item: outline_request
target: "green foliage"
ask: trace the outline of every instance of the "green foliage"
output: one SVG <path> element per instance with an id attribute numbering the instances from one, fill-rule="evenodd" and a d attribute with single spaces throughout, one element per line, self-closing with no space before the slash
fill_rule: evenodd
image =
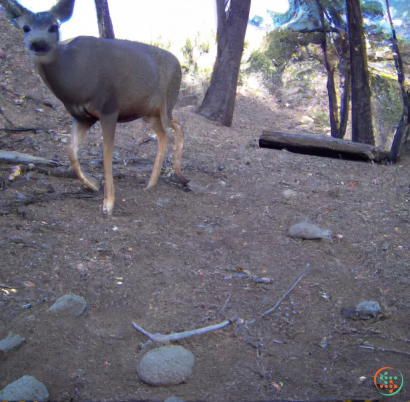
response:
<path id="1" fill-rule="evenodd" d="M 188 70 L 189 71 L 197 71 L 197 65 L 194 59 L 193 55 L 194 47 L 191 41 L 188 37 L 186 40 L 185 46 L 181 48 L 181 51 L 186 62 L 182 64 L 182 67 Z"/>
<path id="2" fill-rule="evenodd" d="M 275 66 L 279 66 L 285 64 L 291 59 L 293 55 L 299 51 L 298 38 L 298 33 L 294 32 L 290 30 L 273 30 L 266 35 L 264 39 L 263 48 L 265 56 L 273 62 Z"/>
<path id="3" fill-rule="evenodd" d="M 253 51 L 250 56 L 248 60 L 249 66 L 246 71 L 247 73 L 256 72 L 262 72 L 263 76 L 265 80 L 269 80 L 271 78 L 273 70 L 272 63 L 268 56 L 264 53 L 260 51 Z"/>
<path id="4" fill-rule="evenodd" d="M 165 49 L 165 50 L 169 50 L 171 46 L 171 43 L 169 39 L 168 40 L 167 42 L 164 41 L 161 35 L 156 39 L 156 41 L 151 43 L 151 45 L 159 47 Z"/>
<path id="5" fill-rule="evenodd" d="M 263 22 L 263 18 L 260 16 L 256 15 L 251 19 L 253 20 L 249 20 L 249 24 L 259 27 Z"/>
<path id="6" fill-rule="evenodd" d="M 383 18 L 384 14 L 384 9 L 382 4 L 377 0 L 362 0 L 362 13 L 364 18 L 375 19 L 379 19 Z"/>
<path id="7" fill-rule="evenodd" d="M 397 124 L 401 117 L 402 109 L 402 100 L 398 83 L 396 80 L 371 74 L 370 77 L 370 83 L 372 95 L 372 101 L 374 125 L 380 135 L 386 136 L 386 134 L 392 134 L 394 130 L 394 126 Z M 388 138 L 381 138 L 381 142 L 382 144 L 386 142 Z"/>
<path id="8" fill-rule="evenodd" d="M 279 13 L 271 11 L 272 10 L 267 10 L 267 12 L 270 16 L 272 18 L 273 24 L 274 27 L 277 28 L 284 24 L 288 22 L 292 19 L 293 10 L 290 7 L 287 12 L 283 13 Z"/>

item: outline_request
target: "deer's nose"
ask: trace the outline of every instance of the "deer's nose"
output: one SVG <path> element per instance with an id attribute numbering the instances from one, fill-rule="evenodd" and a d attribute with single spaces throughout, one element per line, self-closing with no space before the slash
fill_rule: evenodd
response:
<path id="1" fill-rule="evenodd" d="M 51 47 L 50 46 L 46 41 L 42 40 L 35 40 L 28 44 L 28 46 L 29 50 L 34 52 L 37 53 L 45 53 L 49 52 Z"/>

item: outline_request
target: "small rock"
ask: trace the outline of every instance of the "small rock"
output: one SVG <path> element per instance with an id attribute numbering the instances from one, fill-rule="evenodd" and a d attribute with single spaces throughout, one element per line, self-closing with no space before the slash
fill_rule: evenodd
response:
<path id="1" fill-rule="evenodd" d="M 11 351 L 18 348 L 21 344 L 25 342 L 25 338 L 22 337 L 18 335 L 13 335 L 11 331 L 8 336 L 4 339 L 0 341 L 0 359 L 5 358 L 6 354 Z"/>
<path id="2" fill-rule="evenodd" d="M 23 104 L 23 100 L 19 99 L 17 100 L 16 100 L 13 102 L 17 105 L 22 105 Z"/>
<path id="3" fill-rule="evenodd" d="M 87 308 L 87 302 L 83 297 L 72 294 L 68 294 L 59 298 L 47 311 L 53 312 L 60 313 L 66 313 L 76 317 L 78 317 L 82 315 L 86 312 Z"/>
<path id="4" fill-rule="evenodd" d="M 294 190 L 288 189 L 283 191 L 283 196 L 284 196 L 286 200 L 288 200 L 295 197 L 297 194 Z"/>
<path id="5" fill-rule="evenodd" d="M 289 236 L 301 238 L 306 239 L 327 239 L 331 240 L 331 233 L 328 229 L 323 229 L 313 224 L 307 222 L 304 222 L 293 225 L 289 230 Z"/>
<path id="6" fill-rule="evenodd" d="M 357 305 L 356 310 L 357 315 L 358 313 L 358 318 L 365 320 L 377 317 L 377 316 L 381 311 L 380 304 L 376 301 L 362 301 Z"/>
<path id="7" fill-rule="evenodd" d="M 194 194 L 198 194 L 210 192 L 205 187 L 201 186 L 198 184 L 192 181 L 190 181 L 187 185 L 187 187 L 189 190 L 190 191 L 194 193 Z"/>
<path id="8" fill-rule="evenodd" d="M 185 402 L 185 401 L 179 398 L 175 397 L 170 397 L 166 399 L 165 402 Z"/>
<path id="9" fill-rule="evenodd" d="M 376 301 L 362 301 L 357 305 L 356 310 L 358 312 L 362 312 L 367 311 L 365 312 L 375 313 L 380 312 L 381 309 L 379 303 Z"/>
<path id="10" fill-rule="evenodd" d="M 46 387 L 41 382 L 37 381 L 34 377 L 28 376 L 24 376 L 19 379 L 8 385 L 0 392 L 0 400 L 7 401 L 20 401 L 47 400 L 49 397 L 49 393 Z"/>
<path id="11" fill-rule="evenodd" d="M 146 383 L 155 386 L 165 386 L 176 385 L 186 381 L 191 374 L 195 359 L 193 353 L 180 346 L 166 346 L 154 349 L 145 354 L 137 366 L 137 372 L 140 379 Z"/>
<path id="12" fill-rule="evenodd" d="M 304 117 L 303 115 L 299 121 L 300 123 L 305 124 L 312 124 L 314 121 L 314 119 L 308 116 L 304 115 Z"/>

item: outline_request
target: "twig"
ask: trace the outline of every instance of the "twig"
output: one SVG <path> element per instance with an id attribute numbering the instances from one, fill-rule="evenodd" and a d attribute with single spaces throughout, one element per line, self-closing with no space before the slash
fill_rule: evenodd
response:
<path id="1" fill-rule="evenodd" d="M 31 128 L 27 128 L 21 127 L 23 128 L 0 128 L 0 131 L 20 132 L 38 131 L 44 131 L 48 132 L 50 131 L 49 129 L 41 128 L 34 128 L 36 127 Z"/>
<path id="2" fill-rule="evenodd" d="M 408 352 L 399 351 L 394 349 L 386 349 L 378 347 L 366 346 L 359 346 L 359 348 L 371 350 L 377 351 L 388 352 L 399 354 L 403 355 L 410 356 L 410 353 Z"/>
<path id="3" fill-rule="evenodd" d="M 278 302 L 274 307 L 268 310 L 261 315 L 262 318 L 267 315 L 273 312 L 281 303 L 286 297 L 294 288 L 297 284 L 309 271 L 309 263 L 306 270 L 301 276 L 300 276 L 292 286 L 284 295 Z"/>
<path id="4" fill-rule="evenodd" d="M 231 321 L 227 320 L 221 323 L 199 329 L 166 335 L 160 334 L 162 333 L 151 334 L 139 326 L 134 322 L 132 322 L 133 327 L 138 331 L 146 336 L 152 341 L 157 342 L 162 342 L 160 343 L 178 340 L 193 336 L 200 335 L 208 332 L 217 330 L 225 327 L 231 324 Z"/>
<path id="5" fill-rule="evenodd" d="M 243 278 L 252 280 L 258 283 L 270 283 L 272 280 L 269 278 L 264 277 L 260 277 L 253 275 L 248 274 L 241 272 L 238 273 L 235 273 L 231 275 L 224 278 L 225 280 L 234 278 L 235 277 Z"/>
<path id="6" fill-rule="evenodd" d="M 231 298 L 231 294 L 229 294 L 224 305 L 219 313 L 221 315 L 223 314 L 225 309 L 226 309 Z"/>

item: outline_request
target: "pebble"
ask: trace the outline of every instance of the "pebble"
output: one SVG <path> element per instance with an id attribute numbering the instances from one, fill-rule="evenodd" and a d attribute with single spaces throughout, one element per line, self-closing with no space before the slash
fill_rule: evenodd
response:
<path id="1" fill-rule="evenodd" d="M 0 359 L 5 358 L 6 354 L 11 351 L 18 348 L 21 344 L 25 342 L 25 338 L 24 338 L 19 335 L 14 335 L 11 331 L 6 338 L 0 341 Z"/>
<path id="2" fill-rule="evenodd" d="M 179 398 L 175 397 L 170 397 L 166 399 L 165 402 L 185 402 L 185 401 Z"/>
<path id="3" fill-rule="evenodd" d="M 87 308 L 87 302 L 83 297 L 72 294 L 66 294 L 58 299 L 47 311 L 58 313 L 66 313 L 73 316 L 78 317 L 82 315 L 86 312 Z"/>
<path id="4" fill-rule="evenodd" d="M 331 232 L 326 229 L 322 229 L 316 225 L 307 222 L 304 222 L 293 225 L 289 230 L 289 236 L 301 238 L 306 239 L 327 239 L 331 240 Z"/>
<path id="5" fill-rule="evenodd" d="M 186 381 L 191 374 L 195 359 L 193 354 L 188 350 L 180 346 L 164 346 L 150 351 L 143 356 L 137 367 L 137 374 L 142 381 L 153 386 L 165 386 L 176 385 Z"/>
<path id="6" fill-rule="evenodd" d="M 38 400 L 36 401 L 47 400 L 49 397 L 49 393 L 47 389 L 44 384 L 38 381 L 34 377 L 28 376 L 24 376 L 19 379 L 8 385 L 0 392 L 0 400 L 5 401 L 31 401 Z"/>

